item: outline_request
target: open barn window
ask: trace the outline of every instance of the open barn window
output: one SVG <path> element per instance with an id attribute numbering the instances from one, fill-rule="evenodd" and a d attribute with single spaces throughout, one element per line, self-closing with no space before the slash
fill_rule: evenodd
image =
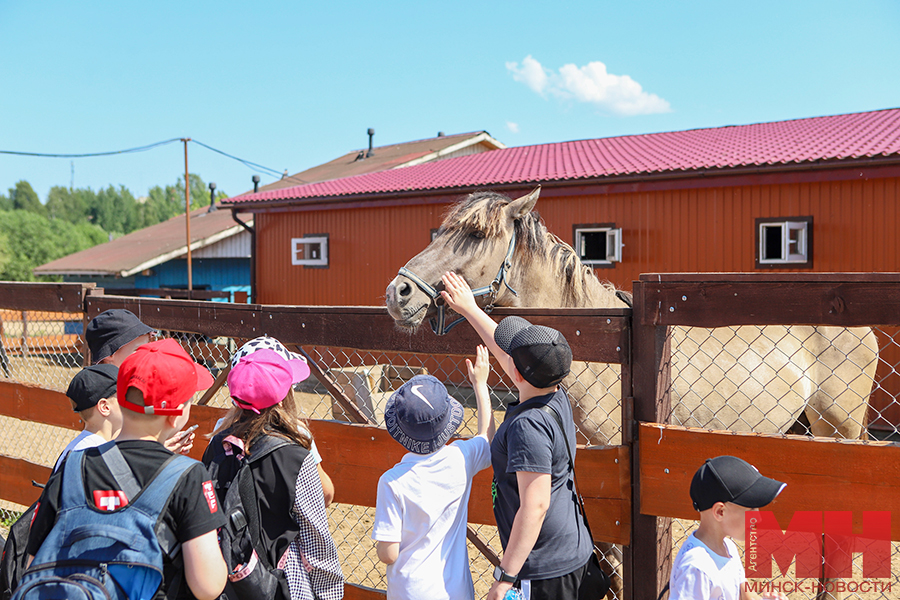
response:
<path id="1" fill-rule="evenodd" d="M 789 218 L 760 218 L 756 220 L 757 268 L 795 268 L 812 267 L 812 217 L 791 217 Z"/>
<path id="2" fill-rule="evenodd" d="M 292 238 L 291 242 L 292 254 L 292 265 L 300 265 L 308 267 L 327 267 L 329 263 L 328 240 L 327 234 L 315 234 L 313 235 L 306 235 L 300 238 Z"/>
<path id="3" fill-rule="evenodd" d="M 615 262 L 622 262 L 622 228 L 616 228 L 614 223 L 605 224 L 576 225 L 573 227 L 574 233 L 574 247 L 581 261 L 585 264 L 597 267 L 613 267 Z"/>

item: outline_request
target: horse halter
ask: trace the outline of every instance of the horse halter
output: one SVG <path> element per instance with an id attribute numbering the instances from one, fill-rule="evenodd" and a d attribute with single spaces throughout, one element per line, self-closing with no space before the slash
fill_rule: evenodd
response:
<path id="1" fill-rule="evenodd" d="M 441 336 L 446 334 L 454 327 L 466 319 L 461 316 L 449 324 L 446 324 L 445 303 L 437 290 L 405 267 L 399 269 L 398 274 L 407 278 L 414 282 L 434 303 L 438 311 L 438 317 L 430 319 L 432 331 L 437 335 Z M 507 272 L 511 267 L 511 261 L 515 248 L 516 236 L 514 228 L 505 258 L 499 269 L 497 275 L 489 285 L 472 290 L 473 295 L 477 298 L 483 296 L 488 296 L 488 302 L 482 309 L 486 314 L 492 312 L 501 285 L 505 285 L 513 295 L 518 296 L 518 292 L 510 286 L 507 280 Z"/>

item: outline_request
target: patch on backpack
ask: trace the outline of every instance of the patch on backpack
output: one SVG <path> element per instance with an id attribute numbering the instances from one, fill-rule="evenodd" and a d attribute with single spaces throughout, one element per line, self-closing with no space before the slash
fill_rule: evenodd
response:
<path id="1" fill-rule="evenodd" d="M 128 504 L 128 499 L 122 490 L 94 490 L 93 497 L 96 508 L 106 511 L 114 511 Z"/>
<path id="2" fill-rule="evenodd" d="M 216 513 L 218 509 L 217 497 L 211 481 L 207 481 L 203 483 L 203 493 L 209 507 L 210 513 Z"/>

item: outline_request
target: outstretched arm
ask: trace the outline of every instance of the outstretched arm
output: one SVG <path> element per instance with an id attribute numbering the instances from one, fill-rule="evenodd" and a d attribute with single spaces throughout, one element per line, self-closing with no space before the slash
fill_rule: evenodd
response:
<path id="1" fill-rule="evenodd" d="M 474 365 L 468 357 L 466 361 L 469 377 L 475 392 L 477 408 L 477 436 L 485 437 L 488 441 L 492 440 L 495 429 L 495 424 L 487 385 L 487 381 L 490 371 L 489 357 L 487 348 L 479 344 Z"/>
<path id="2" fill-rule="evenodd" d="M 445 290 L 441 291 L 441 295 L 450 308 L 467 319 L 510 378 L 514 377 L 513 373 L 514 367 L 508 354 L 499 348 L 494 339 L 494 334 L 497 324 L 483 311 L 478 307 L 470 287 L 463 277 L 453 272 L 448 272 L 443 275 L 442 280 Z"/>

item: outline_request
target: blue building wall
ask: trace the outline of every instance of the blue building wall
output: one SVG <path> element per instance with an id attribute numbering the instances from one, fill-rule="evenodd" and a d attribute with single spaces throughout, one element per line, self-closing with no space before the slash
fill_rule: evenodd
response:
<path id="1" fill-rule="evenodd" d="M 249 291 L 250 279 L 250 258 L 205 258 L 207 259 L 192 259 L 192 284 L 194 289 L 201 290 L 223 290 L 228 287 L 237 286 L 246 286 Z M 134 288 L 157 288 L 161 287 L 187 289 L 187 263 L 186 259 L 174 259 L 152 268 L 153 274 L 149 276 L 139 275 L 135 276 Z"/>

